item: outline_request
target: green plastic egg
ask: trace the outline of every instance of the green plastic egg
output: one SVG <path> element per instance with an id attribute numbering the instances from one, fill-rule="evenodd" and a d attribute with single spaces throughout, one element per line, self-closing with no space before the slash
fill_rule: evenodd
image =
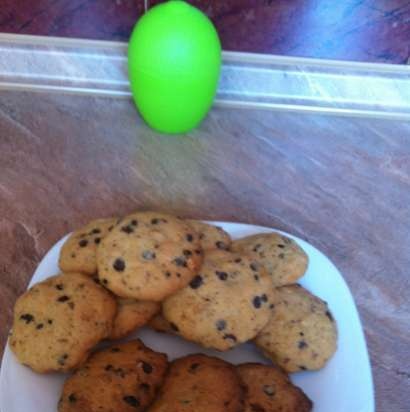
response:
<path id="1" fill-rule="evenodd" d="M 198 9 L 183 1 L 172 0 L 152 8 L 138 21 L 132 33 L 129 44 L 128 57 L 129 75 L 133 97 L 140 114 L 151 127 L 164 133 L 183 133 L 195 128 L 205 117 L 211 106 L 216 93 L 221 67 L 221 46 L 217 32 L 211 21 Z"/>

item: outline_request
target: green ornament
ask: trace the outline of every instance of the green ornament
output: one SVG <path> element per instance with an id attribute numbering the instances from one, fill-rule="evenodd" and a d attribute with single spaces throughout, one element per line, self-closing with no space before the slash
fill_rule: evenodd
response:
<path id="1" fill-rule="evenodd" d="M 172 0 L 151 8 L 137 23 L 132 33 L 129 43 L 128 57 L 129 77 L 134 101 L 144 119 L 153 128 L 164 133 L 184 133 L 196 127 L 205 117 L 212 105 L 216 93 L 221 67 L 221 44 L 215 28 L 210 20 L 198 9 L 183 1 Z"/>

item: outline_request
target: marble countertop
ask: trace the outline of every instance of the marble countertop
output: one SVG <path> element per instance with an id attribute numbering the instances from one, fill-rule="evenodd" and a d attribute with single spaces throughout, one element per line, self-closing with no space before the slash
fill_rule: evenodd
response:
<path id="1" fill-rule="evenodd" d="M 379 411 L 406 411 L 410 402 L 410 360 L 408 353 L 410 338 L 410 206 L 410 131 L 408 90 L 409 72 L 387 66 L 356 66 L 272 58 L 264 61 L 255 56 L 225 55 L 225 78 L 221 84 L 217 104 L 206 120 L 197 130 L 182 136 L 162 136 L 147 128 L 139 118 L 127 93 L 119 44 L 55 45 L 34 43 L 22 38 L 12 40 L 3 38 L 0 42 L 0 52 L 16 55 L 18 50 L 30 50 L 29 66 L 13 57 L 6 68 L 3 58 L 0 64 L 0 277 L 0 347 L 5 344 L 16 297 L 24 291 L 36 266 L 49 248 L 67 232 L 93 218 L 126 213 L 142 207 L 169 211 L 192 218 L 253 223 L 282 229 L 307 240 L 330 257 L 343 274 L 355 298 L 364 326 L 370 352 Z M 70 46 L 101 66 L 101 60 L 94 57 L 103 52 L 111 63 L 90 82 L 89 64 L 84 67 L 69 55 Z M 41 50 L 50 60 L 35 77 L 38 55 L 34 50 Z M 366 96 L 356 91 L 361 84 L 369 86 Z M 260 75 L 268 80 L 261 96 Z M 72 76 L 55 74 L 64 66 Z M 382 94 L 380 87 L 386 87 L 390 94 Z M 257 80 L 248 85 L 249 76 Z"/>

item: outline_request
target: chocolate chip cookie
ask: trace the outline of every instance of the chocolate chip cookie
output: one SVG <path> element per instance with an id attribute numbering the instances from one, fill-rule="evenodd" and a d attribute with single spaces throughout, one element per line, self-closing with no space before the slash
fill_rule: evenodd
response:
<path id="1" fill-rule="evenodd" d="M 261 348 L 268 357 L 288 372 L 294 372 L 302 370 L 315 370 L 323 367 L 336 350 L 337 344 L 337 329 L 335 321 L 326 303 L 297 284 L 278 288 L 275 297 L 273 314 L 269 322 L 258 335 L 255 340 L 256 345 Z"/>
<path id="2" fill-rule="evenodd" d="M 70 377 L 66 380 L 58 406 L 58 412 L 124 412 L 143 411 L 153 401 L 158 389 L 162 383 L 167 369 L 167 359 L 166 355 L 155 352 L 144 346 L 141 341 L 136 340 L 99 351 L 93 354 L 83 367 L 79 369 Z"/>
<path id="3" fill-rule="evenodd" d="M 245 407 L 244 412 L 311 412 L 313 405 L 311 401 L 300 388 L 294 386 L 284 371 L 275 365 L 270 366 L 252 363 L 237 365 L 237 370 L 245 387 Z"/>
<path id="4" fill-rule="evenodd" d="M 62 272 L 78 272 L 90 275 L 94 275 L 97 271 L 96 252 L 98 246 L 101 241 L 113 228 L 117 222 L 117 218 L 111 218 L 107 219 L 100 219 L 92 221 L 80 229 L 73 232 L 64 244 L 61 250 L 59 260 L 59 266 Z"/>
<path id="5" fill-rule="evenodd" d="M 17 300 L 14 310 L 14 318 L 12 332 L 10 339 L 10 346 L 19 361 L 40 373 L 55 371 L 67 371 L 77 367 L 86 360 L 90 350 L 101 340 L 108 337 L 111 332 L 114 317 L 116 313 L 116 302 L 112 295 L 102 287 L 98 285 L 89 277 L 82 274 L 71 273 L 52 277 L 33 286 Z"/>
<path id="6" fill-rule="evenodd" d="M 158 398 L 148 410 L 148 412 L 242 412 L 243 408 L 243 391 L 240 379 L 234 367 L 231 365 L 219 359 L 210 357 L 203 355 L 190 355 L 173 362 L 158 395 Z"/>
<path id="7" fill-rule="evenodd" d="M 158 302 L 138 301 L 130 299 L 121 299 L 120 297 L 117 301 L 118 307 L 117 313 L 114 322 L 112 331 L 109 338 L 112 339 L 119 339 L 128 335 L 137 329 L 145 325 L 160 311 L 161 307 Z"/>
<path id="8" fill-rule="evenodd" d="M 247 257 L 221 250 L 207 251 L 201 270 L 192 280 L 187 287 L 166 299 L 163 303 L 163 314 L 166 320 L 172 323 L 178 329 L 178 333 L 186 339 L 196 342 L 206 347 L 224 351 L 253 338 L 267 323 L 272 314 L 271 307 L 274 293 L 270 279 L 263 267 Z"/>
<path id="9" fill-rule="evenodd" d="M 271 277 L 273 285 L 277 287 L 294 283 L 305 274 L 308 264 L 308 257 L 301 247 L 293 240 L 277 233 L 269 233 L 265 234 L 259 234 L 247 237 L 234 241 L 232 245 L 232 250 L 241 253 L 247 254 L 258 262 L 264 265 Z"/>
<path id="10" fill-rule="evenodd" d="M 154 316 L 148 323 L 147 325 L 151 328 L 158 332 L 170 334 L 175 334 L 177 335 L 179 330 L 177 326 L 168 321 L 163 317 L 162 312 L 160 312 Z"/>
<path id="11" fill-rule="evenodd" d="M 226 232 L 220 227 L 195 220 L 187 220 L 191 227 L 198 233 L 201 244 L 204 250 L 218 249 L 223 250 L 229 250 L 232 242 L 230 235 Z"/>
<path id="12" fill-rule="evenodd" d="M 181 219 L 167 214 L 152 212 L 138 212 L 123 219 L 101 243 L 98 249 L 97 258 L 99 277 L 102 284 L 120 297 L 151 301 L 160 301 L 188 284 L 192 279 L 201 265 L 203 254 L 198 235 L 188 224 Z"/>

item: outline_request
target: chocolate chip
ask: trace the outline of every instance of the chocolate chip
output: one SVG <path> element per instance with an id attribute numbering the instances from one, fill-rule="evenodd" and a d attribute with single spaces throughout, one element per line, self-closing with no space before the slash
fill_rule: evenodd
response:
<path id="1" fill-rule="evenodd" d="M 48 319 L 47 322 L 49 325 L 53 324 L 53 320 L 52 319 Z"/>
<path id="2" fill-rule="evenodd" d="M 127 234 L 130 234 L 134 232 L 134 228 L 130 225 L 126 225 L 128 226 L 123 226 L 121 229 L 121 231 Z"/>
<path id="3" fill-rule="evenodd" d="M 252 412 L 265 412 L 265 410 L 261 405 L 253 403 L 251 403 L 250 406 Z"/>
<path id="4" fill-rule="evenodd" d="M 120 352 L 120 349 L 116 347 L 112 348 L 111 347 L 111 352 L 114 353 Z"/>
<path id="5" fill-rule="evenodd" d="M 114 261 L 113 268 L 118 272 L 123 272 L 125 269 L 125 263 L 123 259 L 119 258 L 118 258 Z"/>
<path id="6" fill-rule="evenodd" d="M 271 309 L 273 309 L 275 305 L 274 304 L 270 304 L 269 307 Z"/>
<path id="7" fill-rule="evenodd" d="M 325 313 L 328 318 L 333 322 L 334 322 L 334 318 L 332 314 L 331 314 L 329 310 L 327 310 L 326 313 Z"/>
<path id="8" fill-rule="evenodd" d="M 71 403 L 75 403 L 77 400 L 77 399 L 74 393 L 71 393 L 68 397 L 69 402 Z"/>
<path id="9" fill-rule="evenodd" d="M 275 390 L 273 386 L 271 385 L 264 385 L 263 388 L 264 393 L 268 396 L 271 397 L 273 397 L 275 394 Z"/>
<path id="10" fill-rule="evenodd" d="M 174 259 L 174 262 L 177 266 L 182 267 L 187 267 L 187 263 L 185 259 L 182 257 L 176 257 L 178 258 Z"/>
<path id="11" fill-rule="evenodd" d="M 171 272 L 167 271 L 166 270 L 165 275 L 167 278 L 171 277 Z"/>
<path id="12" fill-rule="evenodd" d="M 257 297 L 254 297 L 253 301 L 251 302 L 253 302 L 253 306 L 258 309 L 259 308 L 261 307 L 262 303 L 262 301 L 260 297 L 259 296 L 255 296 Z"/>
<path id="13" fill-rule="evenodd" d="M 92 234 L 100 234 L 101 232 L 102 231 L 98 228 L 96 228 L 92 230 L 91 233 Z"/>
<path id="14" fill-rule="evenodd" d="M 88 240 L 85 239 L 81 240 L 78 244 L 81 248 L 82 246 L 82 248 L 87 246 L 88 244 Z"/>
<path id="15" fill-rule="evenodd" d="M 185 256 L 187 256 L 188 257 L 192 255 L 192 251 L 185 249 L 187 250 L 183 250 L 184 257 Z"/>
<path id="16" fill-rule="evenodd" d="M 200 255 L 204 252 L 202 250 L 198 249 L 196 249 L 195 252 L 197 255 Z"/>
<path id="17" fill-rule="evenodd" d="M 251 270 L 256 271 L 258 271 L 259 267 L 260 266 L 256 263 L 254 262 L 253 261 L 250 265 Z"/>
<path id="18" fill-rule="evenodd" d="M 140 389 L 146 392 L 148 392 L 150 389 L 150 385 L 146 383 L 141 383 L 139 386 Z"/>
<path id="19" fill-rule="evenodd" d="M 60 296 L 58 299 L 57 297 L 57 301 L 62 303 L 68 301 L 70 298 L 66 295 L 62 295 L 64 296 Z"/>
<path id="20" fill-rule="evenodd" d="M 188 234 L 186 235 L 186 239 L 188 242 L 192 242 L 194 238 L 192 234 Z"/>
<path id="21" fill-rule="evenodd" d="M 217 248 L 220 249 L 224 250 L 228 249 L 227 245 L 222 241 L 218 241 L 215 243 Z"/>
<path id="22" fill-rule="evenodd" d="M 259 281 L 259 276 L 258 275 L 254 275 L 254 279 L 257 281 Z"/>
<path id="23" fill-rule="evenodd" d="M 108 284 L 108 280 L 105 278 L 103 278 L 102 281 L 103 284 L 106 285 Z"/>
<path id="24" fill-rule="evenodd" d="M 170 326 L 172 330 L 173 328 L 173 331 L 178 332 L 179 332 L 179 328 L 172 322 L 170 322 Z"/>
<path id="25" fill-rule="evenodd" d="M 303 370 L 307 370 L 307 368 L 305 366 L 301 365 L 297 366 L 299 367 L 299 369 Z"/>
<path id="26" fill-rule="evenodd" d="M 111 364 L 107 364 L 109 365 L 106 365 L 104 369 L 106 370 L 104 371 L 109 371 L 113 369 L 113 366 Z"/>
<path id="27" fill-rule="evenodd" d="M 20 316 L 20 320 L 24 320 L 26 323 L 27 324 L 28 324 L 33 321 L 34 321 L 34 316 L 30 314 L 24 314 Z"/>
<path id="28" fill-rule="evenodd" d="M 268 300 L 268 298 L 266 294 L 263 294 L 261 297 L 262 301 L 266 303 Z"/>
<path id="29" fill-rule="evenodd" d="M 233 261 L 236 263 L 239 263 L 243 260 L 241 258 L 237 258 Z"/>
<path id="30" fill-rule="evenodd" d="M 130 395 L 128 396 L 124 396 L 123 398 L 124 402 L 125 402 L 132 407 L 137 408 L 140 406 L 140 401 L 135 397 Z"/>
<path id="31" fill-rule="evenodd" d="M 154 252 L 147 250 L 145 251 L 143 251 L 142 256 L 145 260 L 153 260 L 157 257 L 156 256 L 155 252 Z"/>
<path id="32" fill-rule="evenodd" d="M 159 219 L 155 218 L 151 220 L 151 224 L 155 225 L 159 223 Z"/>
<path id="33" fill-rule="evenodd" d="M 263 246 L 261 244 L 257 244 L 253 249 L 254 252 L 256 252 Z"/>
<path id="34" fill-rule="evenodd" d="M 153 368 L 150 364 L 146 362 L 142 362 L 142 368 L 145 373 L 148 374 L 152 373 L 153 369 Z"/>
<path id="35" fill-rule="evenodd" d="M 65 364 L 65 360 L 68 358 L 68 354 L 63 354 L 58 360 L 58 364 L 62 366 L 66 365 Z"/>
<path id="36" fill-rule="evenodd" d="M 190 365 L 190 369 L 191 371 L 195 371 L 200 365 L 199 363 L 194 363 Z"/>
<path id="37" fill-rule="evenodd" d="M 217 271 L 215 272 L 218 278 L 222 281 L 226 281 L 228 278 L 228 273 L 221 271 Z"/>
<path id="38" fill-rule="evenodd" d="M 218 331 L 223 331 L 226 327 L 226 321 L 224 320 L 217 320 L 216 323 L 216 327 Z"/>
<path id="39" fill-rule="evenodd" d="M 56 289 L 62 291 L 64 289 L 64 285 L 62 284 L 57 284 L 55 287 Z"/>
<path id="40" fill-rule="evenodd" d="M 200 275 L 196 275 L 191 281 L 190 284 L 189 284 L 192 289 L 198 289 L 203 283 L 203 279 Z"/>
<path id="41" fill-rule="evenodd" d="M 39 330 L 43 328 L 45 326 L 43 325 L 45 324 L 41 323 L 37 325 L 36 328 L 37 329 Z"/>
<path id="42" fill-rule="evenodd" d="M 71 256 L 71 258 L 76 258 L 76 254 L 74 253 L 72 253 Z"/>
<path id="43" fill-rule="evenodd" d="M 309 346 L 308 345 L 304 340 L 303 340 L 300 340 L 298 343 L 298 348 L 300 349 L 304 349 Z"/>
<path id="44" fill-rule="evenodd" d="M 223 337 L 224 340 L 232 340 L 234 342 L 238 341 L 237 340 L 236 336 L 232 334 L 225 334 Z"/>
<path id="45" fill-rule="evenodd" d="M 101 240 L 102 239 L 98 237 L 94 239 L 94 241 L 96 245 L 100 244 Z"/>
<path id="46" fill-rule="evenodd" d="M 178 273 L 177 271 L 176 275 L 179 279 L 181 277 L 181 273 Z"/>
<path id="47" fill-rule="evenodd" d="M 75 306 L 74 302 L 70 302 L 72 301 L 68 302 L 68 306 L 71 307 L 69 308 L 73 310 L 75 307 Z"/>
<path id="48" fill-rule="evenodd" d="M 134 219 L 131 221 L 131 225 L 136 226 L 138 226 L 138 221 Z"/>
<path id="49" fill-rule="evenodd" d="M 108 229 L 109 232 L 111 232 L 114 227 L 112 224 Z"/>

